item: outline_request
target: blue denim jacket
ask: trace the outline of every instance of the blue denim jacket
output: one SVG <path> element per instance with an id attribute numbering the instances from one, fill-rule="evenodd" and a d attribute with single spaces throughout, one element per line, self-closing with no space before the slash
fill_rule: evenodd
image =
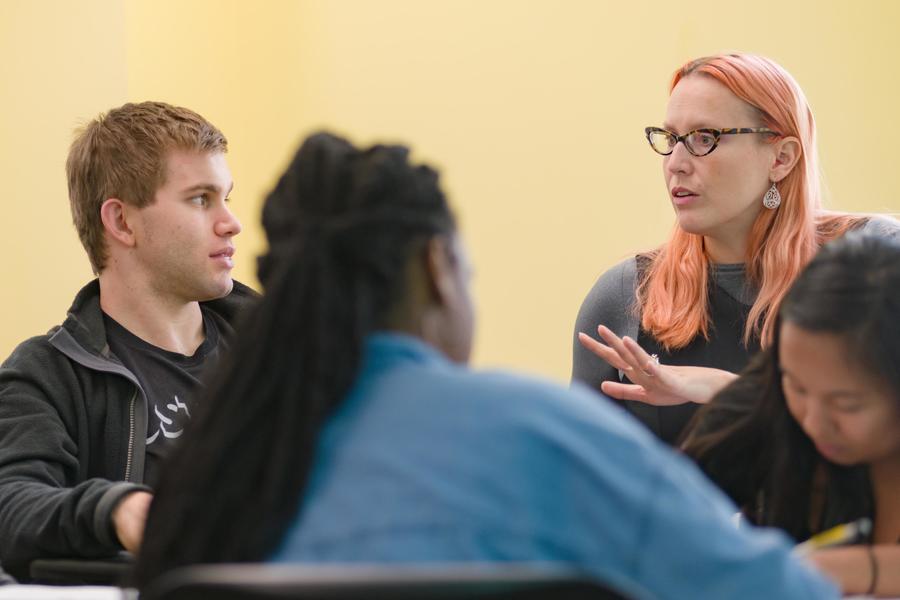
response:
<path id="1" fill-rule="evenodd" d="M 502 373 L 476 372 L 452 363 L 418 339 L 394 334 L 376 334 L 369 339 L 361 373 L 349 396 L 323 430 L 309 484 L 295 520 L 272 561 L 306 563 L 477 561 L 552 561 L 580 568 L 621 591 L 638 598 L 838 598 L 837 588 L 793 555 L 787 536 L 773 530 L 737 529 L 730 520 L 737 509 L 686 459 L 671 452 L 618 407 L 585 387 L 566 389 L 547 382 Z"/>

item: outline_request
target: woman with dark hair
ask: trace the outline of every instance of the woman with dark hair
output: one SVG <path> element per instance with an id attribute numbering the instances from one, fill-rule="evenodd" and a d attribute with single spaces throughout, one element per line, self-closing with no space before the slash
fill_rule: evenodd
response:
<path id="1" fill-rule="evenodd" d="M 682 448 L 739 505 L 748 519 L 757 524 L 782 528 L 799 541 L 841 523 L 867 517 L 875 524 L 866 545 L 821 552 L 814 560 L 838 577 L 847 592 L 897 596 L 900 592 L 900 497 L 900 244 L 874 237 L 852 234 L 825 247 L 798 278 L 780 306 L 772 345 L 755 358 L 748 370 L 699 411 Z"/>
<path id="2" fill-rule="evenodd" d="M 321 133 L 305 142 L 265 204 L 263 219 L 271 250 L 260 262 L 260 279 L 266 291 L 226 366 L 214 381 L 179 450 L 168 465 L 151 508 L 136 575 L 141 586 L 162 572 L 181 565 L 238 561 L 323 562 L 556 561 L 579 567 L 611 586 L 636 597 L 833 598 L 837 590 L 794 556 L 780 531 L 737 531 L 730 522 L 734 507 L 685 459 L 672 454 L 626 415 L 591 393 L 500 373 L 477 373 L 466 368 L 473 331 L 473 312 L 468 289 L 470 267 L 434 170 L 408 163 L 406 148 L 383 145 L 360 151 L 341 139 Z"/>

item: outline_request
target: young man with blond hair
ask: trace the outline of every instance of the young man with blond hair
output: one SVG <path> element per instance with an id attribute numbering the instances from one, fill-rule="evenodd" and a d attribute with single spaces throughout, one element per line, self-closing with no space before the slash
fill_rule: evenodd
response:
<path id="1" fill-rule="evenodd" d="M 15 575 L 26 575 L 28 562 L 42 557 L 100 557 L 137 549 L 141 541 L 146 513 L 163 459 L 190 418 L 201 375 L 226 349 L 236 315 L 253 300 L 254 292 L 231 279 L 235 237 L 242 228 L 227 204 L 233 184 L 225 159 L 227 140 L 219 130 L 193 111 L 157 102 L 124 105 L 92 121 L 75 137 L 66 165 L 71 208 L 75 227 L 97 277 L 78 293 L 63 323 L 48 333 L 22 342 L 0 368 L 0 561 Z"/>

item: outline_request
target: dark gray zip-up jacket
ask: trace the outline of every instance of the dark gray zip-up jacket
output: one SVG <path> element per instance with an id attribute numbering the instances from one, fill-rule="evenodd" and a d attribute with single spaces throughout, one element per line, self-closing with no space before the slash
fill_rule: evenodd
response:
<path id="1" fill-rule="evenodd" d="M 147 419 L 147 400 L 136 378 L 109 350 L 100 303 L 99 282 L 95 279 L 78 293 L 63 324 L 46 334 L 22 342 L 0 368 L 0 561 L 14 576 L 26 575 L 29 561 L 44 557 L 100 557 L 115 555 L 121 548 L 112 526 L 111 511 L 124 494 L 142 489 Z M 232 292 L 224 298 L 202 304 L 233 325 L 239 312 L 251 304 L 258 294 L 236 281 Z"/>

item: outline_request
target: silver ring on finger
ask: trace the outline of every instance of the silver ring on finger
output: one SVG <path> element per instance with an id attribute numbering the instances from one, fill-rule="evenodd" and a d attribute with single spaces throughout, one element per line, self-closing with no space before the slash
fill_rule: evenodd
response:
<path id="1" fill-rule="evenodd" d="M 650 361 L 648 361 L 648 365 L 652 362 L 659 366 L 660 363 L 659 358 L 657 354 L 652 354 L 650 358 Z M 643 374 L 647 377 L 651 378 L 654 377 L 654 374 L 647 371 L 643 371 Z"/>

